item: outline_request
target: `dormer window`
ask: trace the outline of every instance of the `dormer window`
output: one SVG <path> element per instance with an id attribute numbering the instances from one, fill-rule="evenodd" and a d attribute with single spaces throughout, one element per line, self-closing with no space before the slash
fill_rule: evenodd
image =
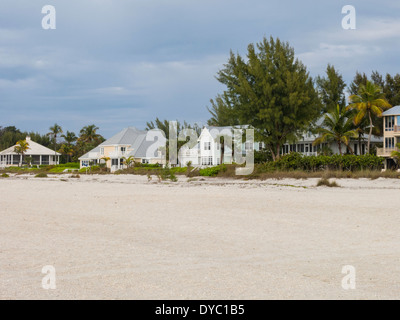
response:
<path id="1" fill-rule="evenodd" d="M 204 150 L 211 150 L 211 142 L 205 142 L 204 145 Z"/>

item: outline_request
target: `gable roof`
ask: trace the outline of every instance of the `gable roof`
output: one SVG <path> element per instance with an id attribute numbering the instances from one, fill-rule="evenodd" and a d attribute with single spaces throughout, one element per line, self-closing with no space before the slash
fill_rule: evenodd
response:
<path id="1" fill-rule="evenodd" d="M 129 127 L 124 129 L 115 135 L 103 142 L 100 146 L 125 145 L 131 145 L 136 141 L 138 137 L 142 135 L 146 135 L 147 131 L 143 131 L 139 130 L 134 127 Z"/>
<path id="2" fill-rule="evenodd" d="M 111 146 L 122 145 L 129 146 L 128 150 L 129 153 L 126 154 L 127 157 L 132 156 L 139 158 L 145 158 L 147 155 L 147 151 L 150 146 L 155 143 L 152 141 L 146 141 L 146 136 L 149 131 L 143 130 L 139 130 L 134 127 L 129 127 L 124 129 L 115 135 L 105 141 L 98 146 L 82 156 L 78 159 L 90 159 L 90 153 L 99 153 L 101 147 L 107 146 Z M 129 152 L 129 149 L 133 150 Z"/>
<path id="3" fill-rule="evenodd" d="M 60 153 L 56 153 L 52 150 L 37 143 L 33 141 L 28 137 L 27 136 L 26 140 L 28 144 L 28 149 L 26 153 L 25 154 L 26 156 L 37 155 L 53 155 L 58 154 L 56 155 L 61 155 Z M 16 145 L 0 152 L 0 155 L 18 155 L 14 150 L 14 149 Z"/>
<path id="4" fill-rule="evenodd" d="M 398 115 L 400 115 L 400 106 L 395 106 L 390 109 L 382 113 L 384 114 L 381 115 L 385 116 Z"/>

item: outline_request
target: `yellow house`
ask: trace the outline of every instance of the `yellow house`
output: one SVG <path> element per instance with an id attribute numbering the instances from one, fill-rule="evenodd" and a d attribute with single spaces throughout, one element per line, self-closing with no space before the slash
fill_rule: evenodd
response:
<path id="1" fill-rule="evenodd" d="M 383 113 L 384 129 L 384 144 L 383 148 L 377 148 L 377 155 L 385 158 L 385 170 L 390 169 L 396 166 L 396 163 L 391 155 L 393 151 L 399 151 L 396 144 L 400 143 L 400 106 L 396 106 L 388 110 Z"/>
<path id="2" fill-rule="evenodd" d="M 138 130 L 134 127 L 130 127 L 123 130 L 101 144 L 81 157 L 79 159 L 81 168 L 87 167 L 91 165 L 95 165 L 106 162 L 106 166 L 113 172 L 127 167 L 123 160 L 133 156 L 134 161 L 144 164 L 156 164 L 165 165 L 165 155 L 159 150 L 157 150 L 153 153 L 149 151 L 154 143 L 154 141 L 147 141 L 146 139 L 147 131 Z"/>

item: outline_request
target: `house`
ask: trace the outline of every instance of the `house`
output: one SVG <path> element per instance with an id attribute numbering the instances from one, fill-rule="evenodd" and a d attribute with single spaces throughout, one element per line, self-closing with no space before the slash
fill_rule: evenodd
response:
<path id="1" fill-rule="evenodd" d="M 396 144 L 400 143 L 400 106 L 395 106 L 388 110 L 383 113 L 384 137 L 384 141 L 383 148 L 377 148 L 377 155 L 385 158 L 384 165 L 384 169 L 390 169 L 396 167 L 396 163 L 391 155 L 393 151 L 399 151 Z"/>
<path id="2" fill-rule="evenodd" d="M 157 164 L 164 165 L 165 163 L 164 156 L 161 150 L 157 150 L 152 154 L 148 155 L 148 151 L 155 141 L 147 141 L 146 138 L 148 131 L 139 130 L 134 127 L 129 127 L 124 129 L 92 150 L 85 154 L 79 158 L 81 168 L 87 167 L 91 165 L 95 165 L 105 162 L 107 167 L 113 172 L 127 167 L 123 160 L 126 158 L 133 157 L 134 161 L 146 164 Z"/>
<path id="3" fill-rule="evenodd" d="M 28 150 L 24 155 L 23 164 L 26 164 L 25 159 L 26 155 L 32 157 L 31 165 L 54 165 L 59 164 L 60 153 L 56 153 L 52 150 L 37 143 L 31 140 L 30 136 L 26 137 L 26 141 L 28 145 Z M 20 155 L 14 151 L 15 145 L 9 148 L 0 152 L 0 167 L 18 166 L 21 161 L 21 155 Z"/>
<path id="4" fill-rule="evenodd" d="M 321 153 L 325 149 L 331 150 L 333 154 L 340 154 L 338 145 L 335 141 L 324 143 L 320 145 L 313 146 L 313 142 L 319 137 L 319 134 L 315 134 L 310 131 L 305 133 L 299 140 L 289 143 L 285 143 L 282 147 L 281 151 L 281 155 L 288 154 L 292 152 L 297 152 L 302 154 L 306 156 L 316 156 Z M 351 140 L 349 144 L 351 148 L 355 155 L 362 155 L 366 154 L 367 146 L 367 137 L 365 137 L 360 141 L 357 139 Z M 371 136 L 371 146 L 377 145 L 382 143 L 382 137 Z M 342 154 L 351 153 L 347 146 L 342 145 Z M 323 122 L 323 117 L 317 121 L 316 125 L 321 126 Z"/>
<path id="5" fill-rule="evenodd" d="M 232 163 L 233 159 L 232 152 L 232 147 L 221 144 L 220 139 L 221 136 L 233 136 L 233 131 L 235 128 L 230 126 L 224 127 L 205 126 L 202 130 L 195 146 L 192 148 L 185 146 L 181 147 L 178 154 L 179 164 L 182 167 L 186 166 L 189 161 L 191 165 L 197 167 L 202 167 L 215 166 L 221 164 L 221 159 L 223 156 L 222 163 Z M 255 150 L 258 151 L 266 146 L 262 143 L 254 142 L 253 144 L 245 142 L 242 145 L 242 152 Z M 247 126 L 241 126 L 242 129 L 249 127 Z"/>

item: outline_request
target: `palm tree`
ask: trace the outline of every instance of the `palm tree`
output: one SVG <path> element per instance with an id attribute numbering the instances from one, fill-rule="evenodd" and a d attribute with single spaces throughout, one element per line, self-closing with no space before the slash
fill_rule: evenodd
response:
<path id="1" fill-rule="evenodd" d="M 78 139 L 75 134 L 74 132 L 67 131 L 65 135 L 61 135 L 62 139 L 63 137 L 68 146 L 70 146 Z"/>
<path id="2" fill-rule="evenodd" d="M 379 86 L 369 81 L 367 81 L 366 85 L 361 84 L 357 95 L 351 95 L 349 98 L 350 104 L 346 109 L 354 109 L 358 112 L 354 118 L 354 122 L 357 126 L 366 116 L 369 120 L 369 133 L 367 149 L 367 153 L 371 152 L 370 151 L 371 138 L 373 129 L 373 116 L 381 117 L 384 110 L 390 108 L 391 106 L 384 97 L 384 94 Z"/>
<path id="3" fill-rule="evenodd" d="M 133 162 L 134 164 L 134 157 L 132 156 L 127 157 L 129 158 L 123 157 L 124 161 L 124 162 L 127 166 L 129 168 L 132 164 Z"/>
<path id="4" fill-rule="evenodd" d="M 71 158 L 75 152 L 73 145 L 63 144 L 60 149 L 59 152 L 67 156 L 68 158 L 68 162 L 71 162 Z"/>
<path id="5" fill-rule="evenodd" d="M 353 125 L 353 121 L 351 116 L 351 112 L 337 105 L 336 109 L 332 110 L 332 111 L 325 115 L 322 125 L 317 131 L 322 135 L 313 142 L 314 146 L 330 141 L 335 141 L 338 145 L 339 151 L 341 155 L 343 154 L 342 149 L 343 144 L 348 147 L 351 153 L 354 153 L 349 143 L 351 138 L 357 138 L 358 134 Z"/>
<path id="6" fill-rule="evenodd" d="M 96 125 L 92 124 L 94 125 L 90 125 L 83 127 L 80 131 L 80 137 L 79 139 L 83 142 L 88 143 L 92 143 L 97 141 L 102 138 L 101 135 L 97 134 L 97 130 L 99 130 L 99 129 Z"/>
<path id="7" fill-rule="evenodd" d="M 49 128 L 50 132 L 46 135 L 48 135 L 53 137 L 54 149 L 55 155 L 55 159 L 57 159 L 57 150 L 56 152 L 57 136 L 62 133 L 63 133 L 63 131 L 61 127 L 56 123 L 51 127 Z"/>
<path id="8" fill-rule="evenodd" d="M 19 140 L 14 148 L 14 152 L 15 152 L 20 155 L 20 161 L 19 166 L 22 166 L 22 163 L 24 155 L 29 148 L 29 143 L 25 140 Z"/>

